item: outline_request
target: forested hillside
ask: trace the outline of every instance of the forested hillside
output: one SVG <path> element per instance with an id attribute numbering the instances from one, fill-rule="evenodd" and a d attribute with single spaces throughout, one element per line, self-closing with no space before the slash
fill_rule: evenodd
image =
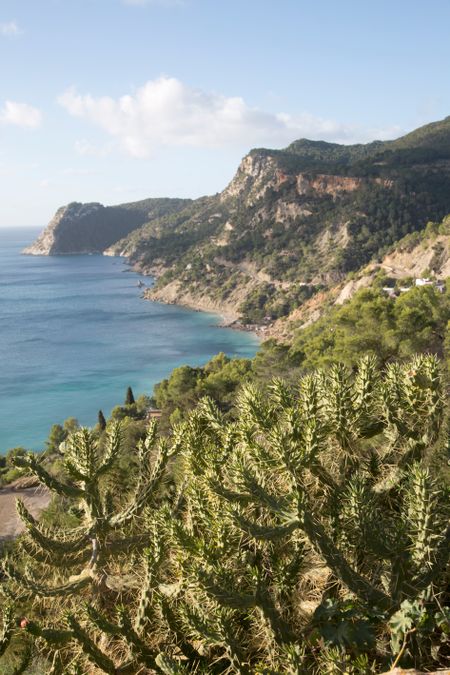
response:
<path id="1" fill-rule="evenodd" d="M 439 221 L 450 209 L 450 117 L 441 122 L 426 126 L 396 141 L 347 146 L 302 140 L 281 151 L 253 150 L 244 158 L 235 177 L 227 188 L 218 195 L 193 202 L 188 208 L 135 231 L 112 249 L 127 255 L 142 270 L 159 274 L 157 285 L 149 297 L 174 302 L 222 307 L 241 316 L 248 322 L 259 322 L 266 316 L 271 320 L 288 314 L 318 292 L 331 287 L 372 260 L 380 260 L 391 245 L 409 233 L 423 229 L 428 220 Z"/>
<path id="2" fill-rule="evenodd" d="M 93 253 L 101 253 L 119 239 L 127 235 L 144 223 L 181 209 L 191 200 L 173 199 L 148 199 L 141 201 L 106 207 L 99 203 L 84 203 L 73 202 L 57 210 L 55 216 L 35 242 L 23 251 L 28 255 L 55 255 Z"/>

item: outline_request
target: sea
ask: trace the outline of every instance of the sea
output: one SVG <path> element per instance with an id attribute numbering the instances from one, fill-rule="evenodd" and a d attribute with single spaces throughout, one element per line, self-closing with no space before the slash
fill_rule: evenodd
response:
<path id="1" fill-rule="evenodd" d="M 38 451 L 44 447 L 51 425 L 74 416 L 81 425 L 95 425 L 99 408 L 107 416 L 115 405 L 123 403 L 127 387 L 131 386 L 135 395 L 152 393 L 154 384 L 167 377 L 174 368 L 186 364 L 194 366 L 203 364 L 220 351 L 232 357 L 253 357 L 258 347 L 258 339 L 253 334 L 220 327 L 221 317 L 142 299 L 139 281 L 149 286 L 153 281 L 130 270 L 123 259 L 98 255 L 39 257 L 22 255 L 21 251 L 37 237 L 39 229 L 0 229 L 0 453 L 19 446 Z"/>

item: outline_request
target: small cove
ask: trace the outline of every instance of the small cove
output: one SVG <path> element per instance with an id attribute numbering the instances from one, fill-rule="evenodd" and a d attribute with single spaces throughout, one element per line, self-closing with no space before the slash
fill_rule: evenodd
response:
<path id="1" fill-rule="evenodd" d="M 201 365 L 221 350 L 230 356 L 252 357 L 258 348 L 258 339 L 252 334 L 219 327 L 221 317 L 142 299 L 139 281 L 149 286 L 151 280 L 130 270 L 121 259 L 101 256 L 75 256 L 33 257 L 20 255 L 22 250 L 39 232 L 35 229 L 0 229 L 0 453 L 20 445 L 33 450 L 42 449 L 51 425 L 72 416 L 85 425 L 94 425 L 99 408 L 107 415 L 116 404 L 122 403 L 128 384 L 136 394 L 151 394 L 155 383 L 168 376 L 172 369 L 183 364 Z"/>

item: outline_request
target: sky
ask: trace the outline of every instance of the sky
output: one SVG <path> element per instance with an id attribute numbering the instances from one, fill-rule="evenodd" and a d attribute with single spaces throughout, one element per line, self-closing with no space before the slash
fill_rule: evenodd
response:
<path id="1" fill-rule="evenodd" d="M 314 0 L 50 0 L 0 0 L 0 227 L 44 227 L 59 206 L 72 201 L 99 201 L 105 204 L 116 204 L 151 197 L 196 197 L 221 191 L 233 176 L 242 157 L 253 147 L 283 147 L 301 137 L 347 143 L 394 138 L 419 126 L 450 115 L 450 3 L 446 0 Z"/>

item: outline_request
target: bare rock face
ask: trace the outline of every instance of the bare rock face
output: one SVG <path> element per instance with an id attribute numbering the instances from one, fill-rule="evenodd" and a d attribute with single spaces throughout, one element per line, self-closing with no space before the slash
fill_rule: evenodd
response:
<path id="1" fill-rule="evenodd" d="M 247 193 L 249 200 L 256 199 L 261 190 L 265 191 L 269 187 L 276 187 L 277 183 L 276 174 L 276 162 L 273 158 L 251 153 L 244 157 L 239 166 L 237 173 L 230 183 L 221 194 L 220 201 L 225 201 L 231 198 L 237 198 Z"/>
<path id="2" fill-rule="evenodd" d="M 392 252 L 385 256 L 382 262 L 382 267 L 389 276 L 396 278 L 402 278 L 407 276 L 416 277 L 422 276 L 423 270 L 428 269 L 432 271 L 435 278 L 443 280 L 450 276 L 450 235 L 442 234 L 428 242 L 424 241 L 412 246 L 401 244 Z"/>
<path id="3" fill-rule="evenodd" d="M 314 193 L 321 195 L 328 194 L 334 197 L 341 192 L 351 192 L 360 188 L 363 183 L 363 178 L 318 174 L 314 176 L 308 176 L 303 173 L 297 174 L 297 190 L 299 195 L 307 195 Z"/>
<path id="4" fill-rule="evenodd" d="M 222 203 L 231 200 L 242 200 L 251 207 L 264 197 L 268 190 L 275 194 L 288 192 L 293 200 L 300 198 L 303 204 L 305 199 L 315 200 L 325 196 L 329 196 L 335 199 L 344 194 L 353 192 L 369 185 L 377 185 L 386 188 L 392 188 L 395 181 L 378 178 L 370 178 L 319 173 L 312 171 L 299 171 L 280 168 L 277 157 L 256 151 L 252 151 L 242 159 L 235 176 L 219 197 Z"/>

